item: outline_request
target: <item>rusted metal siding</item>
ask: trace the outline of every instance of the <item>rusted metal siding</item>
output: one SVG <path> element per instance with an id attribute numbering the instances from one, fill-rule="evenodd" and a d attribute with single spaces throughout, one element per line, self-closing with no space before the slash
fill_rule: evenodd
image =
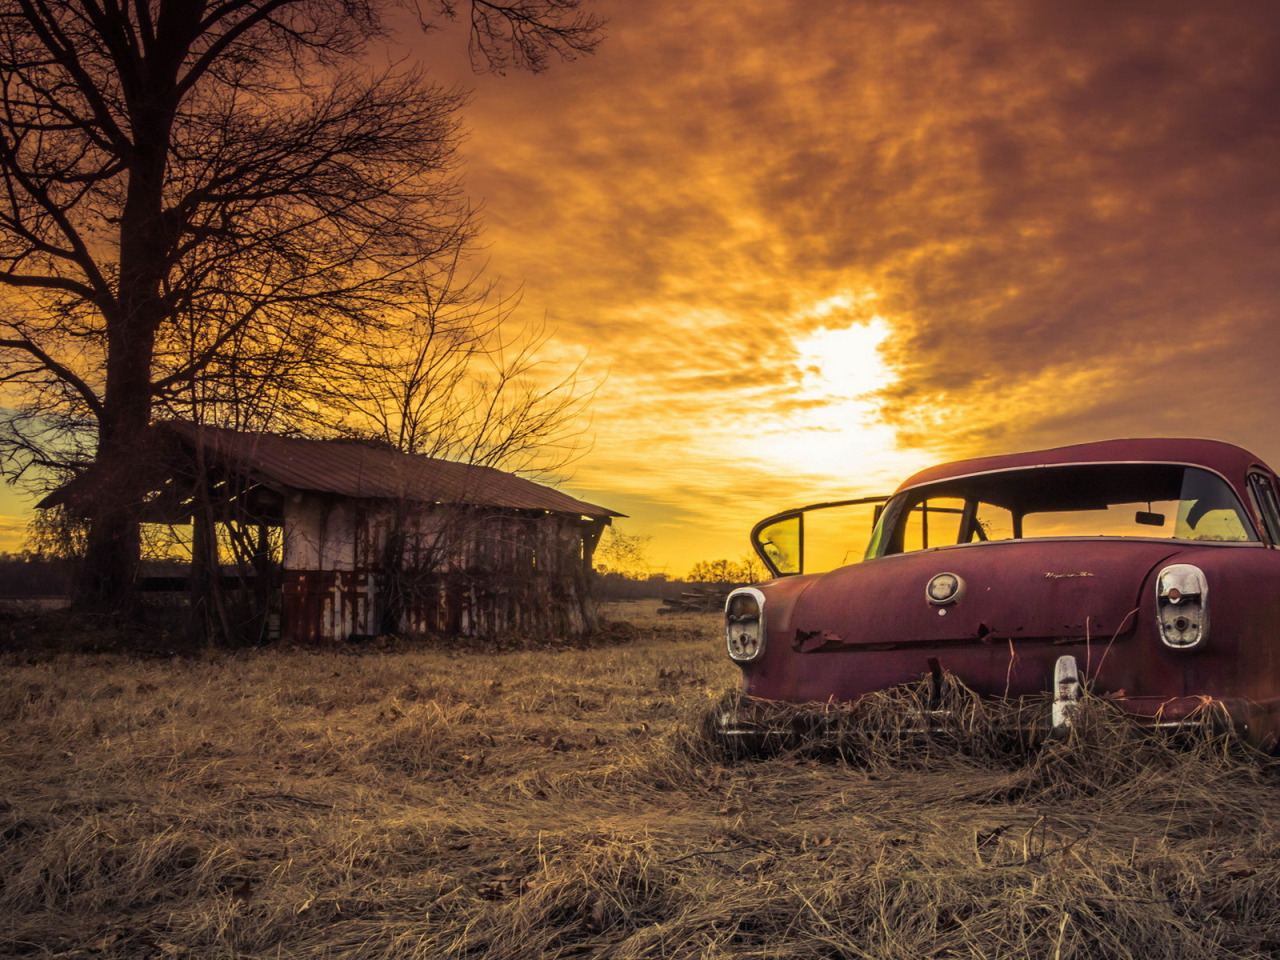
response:
<path id="1" fill-rule="evenodd" d="M 286 570 L 283 577 L 281 638 L 287 641 L 310 644 L 328 642 L 372 633 L 370 618 L 374 598 L 369 588 L 371 579 L 369 573 L 344 570 L 322 570 L 300 571 Z"/>
<path id="2" fill-rule="evenodd" d="M 457 508 L 431 504 L 359 502 L 317 495 L 295 495 L 285 505 L 282 637 L 292 642 L 319 643 L 388 632 L 404 635 L 445 634 L 464 636 L 526 635 L 549 636 L 580 634 L 589 626 L 588 587 L 584 539 L 595 519 L 548 512 L 516 512 L 490 507 Z"/>

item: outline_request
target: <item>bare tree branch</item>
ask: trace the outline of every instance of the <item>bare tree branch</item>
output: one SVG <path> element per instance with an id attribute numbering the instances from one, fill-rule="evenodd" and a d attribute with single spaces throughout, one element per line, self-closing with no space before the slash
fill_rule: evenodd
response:
<path id="1" fill-rule="evenodd" d="M 136 511 L 127 479 L 153 417 L 167 415 L 235 425 L 337 427 L 321 406 L 349 352 L 405 340 L 448 298 L 456 266 L 479 229 L 457 179 L 457 114 L 465 98 L 402 66 L 370 75 L 365 52 L 383 30 L 382 15 L 393 0 L 14 0 L 0 9 L 0 311 L 11 334 L 0 340 L 0 381 L 21 396 L 0 431 L 0 467 L 12 477 L 39 463 L 64 463 L 91 450 L 103 488 L 89 532 L 89 565 L 103 574 L 94 591 L 118 596 L 127 588 L 138 556 Z M 573 0 L 473 0 L 470 7 L 473 49 L 493 68 L 542 69 L 550 56 L 570 58 L 594 48 L 600 24 Z M 449 447 L 475 457 L 511 456 L 553 432 L 539 405 L 522 393 L 520 404 L 490 410 L 483 429 L 507 438 L 494 444 L 473 433 Z M 461 349 L 471 372 L 494 341 L 466 328 L 467 314 L 455 312 L 439 330 L 444 357 L 425 356 L 404 387 L 417 410 L 449 376 L 448 349 Z M 533 370 L 527 357 L 505 373 L 490 374 L 512 396 Z M 474 431 L 455 399 L 434 427 Z M 453 0 L 423 0 L 418 9 L 456 17 Z M 401 442 L 422 443 L 412 418 Z M 501 319 L 481 312 L 469 318 L 482 328 Z M 513 426 L 521 408 L 538 429 Z"/>

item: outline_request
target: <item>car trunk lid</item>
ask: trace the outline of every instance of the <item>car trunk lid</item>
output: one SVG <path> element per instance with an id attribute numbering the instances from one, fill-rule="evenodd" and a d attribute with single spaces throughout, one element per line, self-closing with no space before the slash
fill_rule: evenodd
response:
<path id="1" fill-rule="evenodd" d="M 1177 551 L 1168 541 L 1093 539 L 1000 541 L 894 555 L 842 568 L 820 577 L 807 589 L 794 617 L 795 649 L 804 652 L 856 648 L 888 648 L 968 642 L 1015 642 L 1033 639 L 1074 640 L 1120 638 L 1133 631 L 1143 583 L 1152 568 Z M 956 601 L 941 605 L 929 601 L 925 590 L 932 578 L 945 572 L 958 576 L 964 585 Z"/>

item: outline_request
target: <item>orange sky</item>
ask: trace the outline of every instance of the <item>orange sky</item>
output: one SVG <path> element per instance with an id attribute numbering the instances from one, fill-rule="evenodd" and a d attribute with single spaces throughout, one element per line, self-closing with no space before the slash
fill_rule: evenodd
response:
<path id="1" fill-rule="evenodd" d="M 653 568 L 683 575 L 695 560 L 746 555 L 749 527 L 765 514 L 805 502 L 886 491 L 915 468 L 943 459 L 1115 436 L 1199 434 L 1234 441 L 1279 464 L 1280 348 L 1280 7 L 1273 2 L 926 1 L 813 3 L 808 0 L 597 0 L 609 34 L 596 55 L 537 75 L 472 76 L 456 29 L 413 44 L 443 81 L 472 87 L 465 152 L 468 192 L 483 204 L 490 274 L 525 288 L 522 315 L 556 331 L 549 358 L 585 362 L 586 373 L 602 380 L 593 408 L 594 447 L 577 465 L 567 491 L 629 514 L 623 531 L 649 535 Z"/>

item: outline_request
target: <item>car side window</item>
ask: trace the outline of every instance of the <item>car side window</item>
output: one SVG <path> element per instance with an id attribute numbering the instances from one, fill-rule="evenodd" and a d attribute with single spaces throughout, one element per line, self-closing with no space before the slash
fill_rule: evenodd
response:
<path id="1" fill-rule="evenodd" d="M 1011 539 L 1015 537 L 1014 517 L 1010 509 L 979 501 L 975 506 L 975 513 L 971 538 L 982 541 Z"/>
<path id="2" fill-rule="evenodd" d="M 780 518 L 773 522 L 759 526 L 752 533 L 753 546 L 775 575 L 794 575 L 802 572 L 803 513 L 797 512 Z"/>
<path id="3" fill-rule="evenodd" d="M 1268 537 L 1272 544 L 1280 545 L 1280 503 L 1277 499 L 1275 488 L 1271 477 L 1265 474 L 1255 472 L 1250 474 L 1248 479 L 1250 491 L 1263 521 Z"/>
<path id="4" fill-rule="evenodd" d="M 908 513 L 903 529 L 903 550 L 907 552 L 941 546 L 953 545 L 960 542 L 959 534 L 962 520 L 965 514 L 965 500 L 951 497 L 935 497 L 918 502 Z"/>

